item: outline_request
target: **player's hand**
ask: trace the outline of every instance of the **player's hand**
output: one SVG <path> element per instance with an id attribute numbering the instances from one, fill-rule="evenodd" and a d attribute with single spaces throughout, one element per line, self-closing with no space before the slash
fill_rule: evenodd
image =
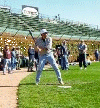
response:
<path id="1" fill-rule="evenodd" d="M 37 46 L 38 51 L 41 52 L 43 50 Z"/>
<path id="2" fill-rule="evenodd" d="M 39 48 L 38 51 L 41 52 L 43 50 Z"/>

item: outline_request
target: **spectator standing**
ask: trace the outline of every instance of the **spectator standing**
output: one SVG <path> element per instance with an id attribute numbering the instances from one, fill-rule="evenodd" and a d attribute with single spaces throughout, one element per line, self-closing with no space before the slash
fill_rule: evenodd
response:
<path id="1" fill-rule="evenodd" d="M 20 46 L 16 47 L 16 60 L 17 58 L 16 70 L 22 70 L 20 69 L 21 61 L 21 57 L 22 55 L 20 50 Z"/>
<path id="2" fill-rule="evenodd" d="M 1 62 L 3 55 L 1 51 L 0 54 L 0 62 Z"/>
<path id="3" fill-rule="evenodd" d="M 96 61 L 99 61 L 99 53 L 98 49 L 96 49 L 94 54 L 95 54 Z"/>
<path id="4" fill-rule="evenodd" d="M 66 41 L 64 41 L 62 42 L 61 51 L 61 66 L 62 70 L 68 70 L 69 69 L 68 56 L 68 50 L 66 45 Z"/>
<path id="5" fill-rule="evenodd" d="M 57 58 L 58 60 L 57 55 L 57 53 L 56 48 L 52 48 L 53 50 L 53 54 L 56 61 L 57 64 Z"/>
<path id="6" fill-rule="evenodd" d="M 35 52 L 34 49 L 30 43 L 28 51 L 29 60 L 28 67 L 28 71 L 32 71 L 31 72 L 33 71 L 34 61 L 34 56 Z"/>
<path id="7" fill-rule="evenodd" d="M 8 69 L 8 73 L 11 74 L 12 73 L 11 70 L 11 51 L 9 49 L 8 44 L 6 44 L 4 49 L 3 52 L 4 61 L 3 74 L 6 75 L 6 69 Z"/>
<path id="8" fill-rule="evenodd" d="M 39 62 L 39 58 L 38 51 L 35 51 L 35 62 L 36 72 L 38 67 Z"/>
<path id="9" fill-rule="evenodd" d="M 4 70 L 3 69 L 3 61 L 4 61 L 3 57 L 3 53 L 1 51 L 0 54 L 0 71 Z"/>
<path id="10" fill-rule="evenodd" d="M 58 61 L 57 59 L 59 65 L 61 65 L 61 45 L 59 45 L 56 49 L 58 57 Z"/>
<path id="11" fill-rule="evenodd" d="M 40 80 L 41 74 L 45 64 L 47 61 L 51 64 L 55 71 L 58 79 L 59 83 L 63 85 L 64 84 L 62 80 L 60 71 L 56 62 L 53 55 L 52 48 L 52 38 L 48 36 L 48 33 L 46 29 L 42 29 L 40 32 L 41 36 L 42 37 L 38 38 L 35 45 L 37 46 L 34 46 L 38 49 L 39 55 L 39 65 L 37 70 L 36 79 L 36 84 L 37 86 Z"/>
<path id="12" fill-rule="evenodd" d="M 15 46 L 13 46 L 11 53 L 11 60 L 12 70 L 16 70 L 16 53 Z"/>
<path id="13" fill-rule="evenodd" d="M 84 68 L 85 70 L 87 66 L 86 61 L 86 56 L 87 46 L 84 41 L 85 40 L 81 40 L 81 42 L 78 46 L 79 56 L 79 66 L 81 70 L 82 68 L 82 63 L 83 61 Z"/>

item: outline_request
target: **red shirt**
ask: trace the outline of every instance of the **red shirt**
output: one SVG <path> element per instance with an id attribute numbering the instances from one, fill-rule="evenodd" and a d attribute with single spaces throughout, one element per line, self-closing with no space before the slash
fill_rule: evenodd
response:
<path id="1" fill-rule="evenodd" d="M 11 51 L 8 49 L 4 49 L 3 51 L 4 59 L 10 59 L 11 57 Z"/>

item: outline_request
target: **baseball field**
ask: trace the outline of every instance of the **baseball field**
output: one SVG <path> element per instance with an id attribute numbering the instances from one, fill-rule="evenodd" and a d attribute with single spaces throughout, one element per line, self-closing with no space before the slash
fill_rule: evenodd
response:
<path id="1" fill-rule="evenodd" d="M 78 65 L 72 66 L 70 66 L 70 70 L 66 71 L 67 70 L 61 70 L 62 76 L 62 78 L 65 84 L 64 86 L 71 86 L 71 88 L 61 88 L 57 80 L 54 70 L 51 68 L 47 70 L 44 70 L 42 73 L 41 79 L 39 85 L 35 85 L 35 78 L 36 74 L 35 72 L 31 74 L 22 80 L 19 85 L 18 94 L 18 107 L 21 108 L 99 108 L 100 106 L 100 62 L 95 62 L 90 64 L 85 71 L 83 68 L 81 71 Z"/>

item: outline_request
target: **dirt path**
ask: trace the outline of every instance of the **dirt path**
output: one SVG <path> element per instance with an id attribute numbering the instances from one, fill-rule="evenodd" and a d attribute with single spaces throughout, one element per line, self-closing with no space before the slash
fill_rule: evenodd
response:
<path id="1" fill-rule="evenodd" d="M 20 70 L 16 70 L 12 73 L 14 74 L 10 74 L 6 73 L 6 75 L 3 75 L 3 71 L 0 71 L 0 108 L 17 108 L 17 92 L 18 86 L 21 80 L 27 76 L 28 75 L 32 73 L 33 72 L 27 72 L 27 67 L 25 70 L 25 68 Z M 51 67 L 48 65 L 44 67 L 46 68 L 44 69 L 47 69 Z"/>
<path id="2" fill-rule="evenodd" d="M 19 83 L 23 78 L 32 73 L 33 72 L 27 72 L 27 69 L 22 69 L 20 70 L 16 70 L 12 73 L 14 74 L 10 74 L 6 73 L 6 75 L 3 75 L 2 71 L 0 71 L 0 108 L 17 108 L 17 91 Z"/>

